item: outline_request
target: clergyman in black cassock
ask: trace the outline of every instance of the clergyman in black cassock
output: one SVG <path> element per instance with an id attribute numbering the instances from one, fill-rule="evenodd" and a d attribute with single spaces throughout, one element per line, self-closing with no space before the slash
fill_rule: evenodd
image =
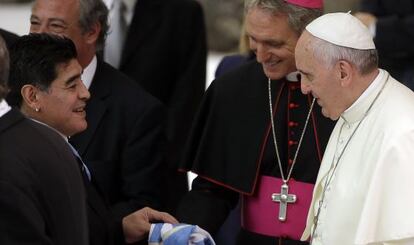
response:
<path id="1" fill-rule="evenodd" d="M 208 90 L 194 124 L 183 163 L 183 169 L 189 169 L 199 175 L 193 182 L 193 190 L 186 196 L 181 205 L 177 215 L 181 221 L 197 224 L 211 232 L 214 233 L 227 216 L 232 207 L 237 203 L 239 196 L 244 198 L 255 195 L 260 176 L 269 176 L 280 177 L 270 129 L 270 120 L 267 93 L 267 79 L 263 72 L 262 67 L 256 61 L 252 61 L 226 74 L 214 81 Z M 280 155 L 285 173 L 288 168 L 288 162 L 293 159 L 311 101 L 311 97 L 302 95 L 299 82 L 289 82 L 285 80 L 273 81 L 272 92 L 276 95 L 273 102 L 277 109 L 275 119 Z M 315 107 L 303 140 L 303 144 L 298 154 L 297 164 L 292 172 L 292 179 L 310 184 L 315 182 L 323 152 L 334 124 L 322 116 L 319 108 Z M 239 235 L 239 244 L 275 244 L 279 242 L 279 238 L 260 235 L 244 229 L 242 223 L 242 229 Z M 301 242 L 280 238 L 284 244 L 302 244 Z M 277 219 L 278 209 L 266 211 Z"/>
<path id="2" fill-rule="evenodd" d="M 216 79 L 208 89 L 195 120 L 182 164 L 183 169 L 192 171 L 198 174 L 192 185 L 193 189 L 185 197 L 180 204 L 177 216 L 180 221 L 199 225 L 214 234 L 217 229 L 240 198 L 241 202 L 241 230 L 239 234 L 237 244 L 308 244 L 299 240 L 306 225 L 307 212 L 312 198 L 312 192 L 325 146 L 334 124 L 323 117 L 317 107 L 313 108 L 315 100 L 312 96 L 302 94 L 294 53 L 297 40 L 306 25 L 322 13 L 322 0 L 271 0 L 267 1 L 247 0 L 245 4 L 245 30 L 249 40 L 249 47 L 255 53 L 257 61 L 252 61 Z"/>

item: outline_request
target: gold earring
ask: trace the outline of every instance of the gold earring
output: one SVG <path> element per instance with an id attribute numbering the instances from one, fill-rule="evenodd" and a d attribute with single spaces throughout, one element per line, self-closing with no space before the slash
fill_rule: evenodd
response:
<path id="1" fill-rule="evenodd" d="M 41 110 L 39 108 L 35 108 L 35 111 L 38 112 Z"/>

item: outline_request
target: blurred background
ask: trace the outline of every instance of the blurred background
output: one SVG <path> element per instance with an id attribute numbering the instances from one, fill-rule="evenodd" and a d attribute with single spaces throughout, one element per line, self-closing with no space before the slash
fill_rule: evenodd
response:
<path id="1" fill-rule="evenodd" d="M 214 78 L 214 73 L 218 64 L 224 56 L 239 52 L 239 43 L 243 20 L 243 10 L 244 0 L 195 0 L 201 3 L 204 10 L 205 20 L 207 32 L 207 41 L 209 50 L 207 64 L 206 89 Z M 0 0 L 0 28 L 10 31 L 19 35 L 27 34 L 29 30 L 29 21 L 31 10 L 32 0 Z M 350 11 L 358 11 L 359 0 L 325 0 L 325 12 Z M 189 179 L 189 185 L 194 176 L 190 174 Z"/>
<path id="2" fill-rule="evenodd" d="M 209 50 L 207 69 L 207 82 L 206 87 L 212 81 L 214 72 L 217 65 L 223 56 L 238 52 L 239 39 L 243 20 L 243 0 L 197 0 L 203 6 L 205 17 Z M 30 9 L 32 4 L 30 0 L 0 0 L 0 27 L 20 35 L 28 33 L 29 25 Z M 351 10 L 356 11 L 358 7 L 359 0 L 325 0 L 325 12 L 347 11 Z"/>

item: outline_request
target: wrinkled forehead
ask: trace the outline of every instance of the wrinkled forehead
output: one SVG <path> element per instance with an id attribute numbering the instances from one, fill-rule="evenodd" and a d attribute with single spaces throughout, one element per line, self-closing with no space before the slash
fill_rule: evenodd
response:
<path id="1" fill-rule="evenodd" d="M 278 37 L 280 39 L 285 39 L 291 36 L 296 36 L 296 34 L 290 27 L 288 23 L 287 16 L 283 14 L 276 14 L 269 13 L 260 9 L 254 9 L 246 16 L 245 23 L 245 30 L 247 35 L 255 37 L 257 39 L 269 39 L 271 36 L 271 39 Z"/>
<path id="2" fill-rule="evenodd" d="M 308 70 L 314 58 L 313 55 L 312 43 L 313 37 L 308 33 L 304 32 L 300 37 L 296 45 L 295 52 L 295 56 L 296 66 L 298 70 L 303 71 L 309 72 Z"/>
<path id="3" fill-rule="evenodd" d="M 75 0 L 36 0 L 32 7 L 32 16 L 35 16 L 39 18 L 46 19 L 59 19 L 69 21 L 78 19 L 79 13 L 79 1 Z"/>
<path id="4" fill-rule="evenodd" d="M 309 55 L 311 52 L 312 54 L 311 44 L 312 46 L 313 37 L 306 31 L 305 30 L 299 38 L 296 45 L 295 52 L 295 56 L 301 57 L 299 56 Z"/>

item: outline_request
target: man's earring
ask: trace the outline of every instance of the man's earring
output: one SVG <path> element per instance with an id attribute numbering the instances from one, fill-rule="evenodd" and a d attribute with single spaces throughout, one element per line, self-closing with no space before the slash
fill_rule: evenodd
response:
<path id="1" fill-rule="evenodd" d="M 38 112 L 41 110 L 39 108 L 35 108 L 35 111 Z"/>

